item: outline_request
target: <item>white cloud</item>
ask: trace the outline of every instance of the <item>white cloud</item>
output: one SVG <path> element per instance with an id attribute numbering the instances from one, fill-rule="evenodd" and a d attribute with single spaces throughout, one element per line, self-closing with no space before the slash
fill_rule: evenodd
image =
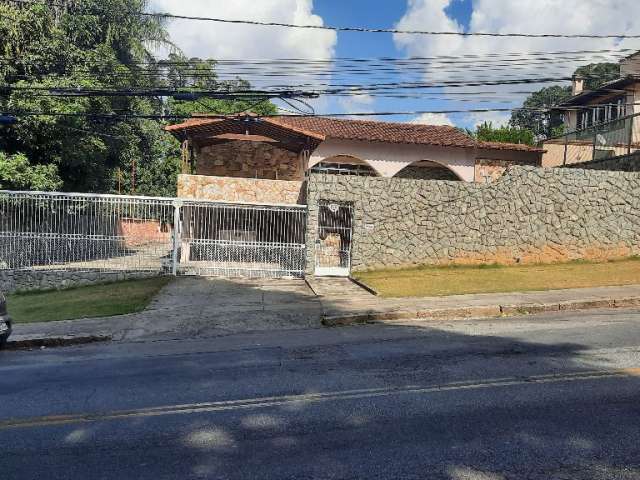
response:
<path id="1" fill-rule="evenodd" d="M 640 1 L 636 0 L 474 0 L 470 30 L 478 32 L 521 33 L 608 34 L 631 34 L 640 32 Z M 464 55 L 490 55 L 516 52 L 520 53 L 593 50 L 632 48 L 640 49 L 640 40 L 594 39 L 524 38 L 394 35 L 396 46 L 405 51 L 407 55 L 427 57 L 441 55 L 459 56 Z M 594 54 L 584 54 L 559 61 L 542 63 L 536 66 L 495 66 L 496 61 L 490 59 L 485 68 L 463 67 L 442 67 L 425 73 L 425 80 L 434 82 L 453 79 L 474 80 L 493 80 L 507 78 L 569 77 L 578 66 L 590 63 L 616 60 Z M 409 0 L 406 13 L 396 26 L 400 29 L 437 30 L 444 31 L 463 31 L 463 27 L 444 12 L 453 0 Z M 550 84 L 521 85 L 459 88 L 445 88 L 445 93 L 484 90 L 498 91 L 504 100 L 505 92 L 514 102 L 514 106 L 519 104 L 527 94 L 513 94 L 519 91 L 533 91 Z M 478 114 L 472 120 L 503 120 L 507 115 Z"/>
<path id="2" fill-rule="evenodd" d="M 465 123 L 472 124 L 474 128 L 486 122 L 491 123 L 495 128 L 499 128 L 507 125 L 510 119 L 511 115 L 509 112 L 484 112 L 480 113 L 473 113 L 468 115 L 465 119 Z"/>
<path id="3" fill-rule="evenodd" d="M 370 94 L 355 90 L 352 94 L 348 96 L 340 97 L 338 101 L 344 112 L 352 112 L 353 113 L 358 112 L 371 113 L 371 106 L 374 104 L 375 100 Z"/>
<path id="4" fill-rule="evenodd" d="M 168 30 L 174 43 L 190 57 L 221 59 L 263 59 L 294 58 L 332 60 L 337 39 L 336 33 L 332 31 L 310 30 L 275 27 L 243 25 L 191 20 L 171 20 L 168 24 Z M 320 16 L 313 14 L 313 0 L 229 0 L 225 1 L 211 0 L 152 0 L 150 10 L 192 16 L 213 17 L 217 18 L 319 25 L 323 25 L 323 20 Z"/>
<path id="5" fill-rule="evenodd" d="M 409 123 L 416 124 L 431 125 L 435 125 L 454 126 L 453 122 L 446 114 L 440 113 L 425 113 L 411 120 Z"/>

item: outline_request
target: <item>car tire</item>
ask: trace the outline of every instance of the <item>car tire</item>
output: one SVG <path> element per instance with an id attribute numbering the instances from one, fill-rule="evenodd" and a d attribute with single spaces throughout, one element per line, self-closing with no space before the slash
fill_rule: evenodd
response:
<path id="1" fill-rule="evenodd" d="M 8 336 L 4 336 L 0 337 L 0 350 L 4 349 L 4 348 L 6 345 L 8 340 Z"/>

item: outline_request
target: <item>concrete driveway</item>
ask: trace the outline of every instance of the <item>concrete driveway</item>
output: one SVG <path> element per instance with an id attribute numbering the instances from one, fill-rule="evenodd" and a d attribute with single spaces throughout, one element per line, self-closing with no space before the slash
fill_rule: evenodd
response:
<path id="1" fill-rule="evenodd" d="M 140 313 L 113 317 L 20 325 L 16 326 L 13 339 L 21 337 L 105 335 L 110 336 L 116 341 L 143 341 L 203 338 L 250 331 L 281 330 L 321 327 L 322 307 L 318 298 L 303 280 L 273 279 L 248 280 L 195 277 L 178 277 L 163 289 L 146 310 Z"/>

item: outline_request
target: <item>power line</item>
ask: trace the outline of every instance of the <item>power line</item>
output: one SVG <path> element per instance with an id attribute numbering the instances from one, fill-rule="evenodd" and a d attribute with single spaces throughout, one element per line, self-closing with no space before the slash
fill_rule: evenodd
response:
<path id="1" fill-rule="evenodd" d="M 189 101 L 194 101 L 204 97 L 213 99 L 230 100 L 282 98 L 317 98 L 317 94 L 311 92 L 284 90 L 273 92 L 261 90 L 251 90 L 228 92 L 195 90 L 187 91 L 164 89 L 146 89 L 142 90 L 126 89 L 104 89 L 73 87 L 58 87 L 15 85 L 0 85 L 0 92 L 23 91 L 42 91 L 61 96 L 80 97 L 96 97 L 100 96 L 109 97 L 173 97 L 178 100 Z"/>
<path id="2" fill-rule="evenodd" d="M 180 61 L 163 59 L 151 61 L 117 62 L 117 65 L 134 66 L 173 66 L 205 64 L 209 62 L 215 66 L 226 64 L 249 64 L 270 65 L 276 63 L 296 64 L 300 63 L 305 64 L 331 64 L 345 62 L 363 63 L 376 62 L 394 62 L 401 63 L 419 61 L 430 61 L 437 60 L 458 62 L 462 59 L 471 61 L 479 59 L 491 59 L 507 57 L 525 58 L 532 57 L 544 60 L 556 56 L 575 56 L 580 55 L 579 59 L 588 54 L 623 54 L 637 51 L 637 49 L 626 48 L 622 49 L 575 50 L 488 53 L 482 54 L 439 55 L 431 56 L 389 57 L 343 57 L 321 58 L 290 57 L 266 59 L 262 58 L 226 59 L 199 59 L 195 60 L 187 59 Z M 36 62 L 33 60 L 26 60 L 22 58 L 0 57 L 0 61 L 26 64 Z"/>
<path id="3" fill-rule="evenodd" d="M 258 21 L 238 19 L 227 19 L 212 17 L 182 15 L 163 12 L 128 12 L 134 15 L 170 19 L 213 22 L 217 23 L 243 25 L 275 27 L 341 32 L 376 33 L 434 36 L 491 37 L 543 38 L 590 39 L 640 39 L 640 34 L 627 35 L 623 34 L 560 34 L 538 33 L 532 34 L 526 33 L 474 32 L 444 31 L 413 30 L 384 28 L 372 28 L 356 26 L 334 26 Z M 35 0 L 5 0 L 17 4 L 42 4 L 70 8 L 74 8 L 64 4 L 52 2 L 43 2 Z M 84 12 L 73 12 L 82 14 Z"/>
<path id="4" fill-rule="evenodd" d="M 18 117 L 38 116 L 83 117 L 114 120 L 131 118 L 161 120 L 215 119 L 231 119 L 235 120 L 244 119 L 250 120 L 263 118 L 284 117 L 280 114 L 268 115 L 255 114 L 247 115 L 240 113 L 231 115 L 227 114 L 197 114 L 197 116 L 144 114 L 128 113 L 129 112 L 116 113 L 60 112 L 48 112 L 26 111 L 24 112 L 6 112 L 6 114 Z M 430 114 L 460 114 L 501 112 L 505 113 L 517 111 L 548 112 L 548 108 L 538 108 L 517 107 L 513 108 L 454 109 L 429 110 L 395 111 L 365 112 L 343 112 L 320 114 L 300 114 L 286 115 L 286 117 L 302 117 L 306 118 L 323 117 L 362 117 L 385 116 L 400 116 Z M 576 110 L 580 108 L 568 108 L 567 110 Z"/>

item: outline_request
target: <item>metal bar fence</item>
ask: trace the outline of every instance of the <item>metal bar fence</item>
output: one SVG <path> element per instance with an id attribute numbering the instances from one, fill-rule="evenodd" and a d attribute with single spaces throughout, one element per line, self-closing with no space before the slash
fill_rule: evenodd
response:
<path id="1" fill-rule="evenodd" d="M 122 271 L 166 271 L 168 264 L 167 255 L 171 248 L 172 214 L 172 201 L 163 199 L 92 195 L 0 191 L 0 269 L 36 269 Z"/>
<path id="2" fill-rule="evenodd" d="M 608 122 L 598 124 L 585 129 L 575 131 L 545 141 L 544 146 L 549 152 L 560 150 L 559 157 L 563 165 L 582 163 L 602 159 L 617 157 L 640 151 L 640 114 L 633 114 Z"/>
<path id="3" fill-rule="evenodd" d="M 183 231 L 181 239 L 179 270 L 182 274 L 234 276 L 249 277 L 300 277 L 304 275 L 306 256 L 306 246 L 305 241 L 307 212 L 305 206 L 263 206 L 232 204 L 205 204 L 186 200 L 181 207 L 182 213 L 181 220 Z"/>
<path id="4" fill-rule="evenodd" d="M 305 267 L 306 206 L 273 206 L 191 201 L 170 198 L 138 197 L 103 195 L 0 191 L 0 270 L 18 270 L 147 271 L 180 275 L 210 275 L 256 277 L 303 276 Z"/>

